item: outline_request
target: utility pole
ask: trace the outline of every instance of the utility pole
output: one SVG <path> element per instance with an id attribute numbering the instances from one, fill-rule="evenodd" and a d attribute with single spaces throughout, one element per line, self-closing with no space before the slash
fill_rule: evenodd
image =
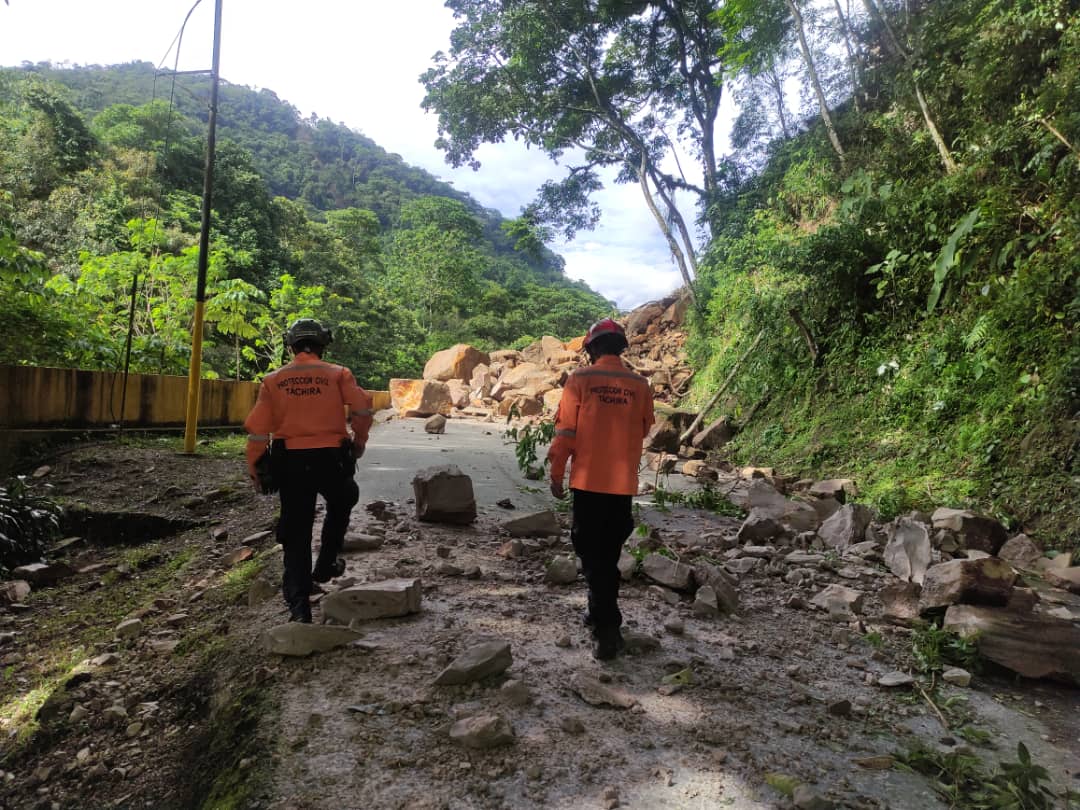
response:
<path id="1" fill-rule="evenodd" d="M 186 409 L 186 421 L 183 453 L 192 455 L 195 450 L 200 399 L 201 369 L 204 315 L 210 227 L 218 102 L 222 5 L 223 0 L 215 0 L 214 34 L 211 79 L 211 92 L 208 122 L 208 133 L 203 190 L 196 293 Z"/>

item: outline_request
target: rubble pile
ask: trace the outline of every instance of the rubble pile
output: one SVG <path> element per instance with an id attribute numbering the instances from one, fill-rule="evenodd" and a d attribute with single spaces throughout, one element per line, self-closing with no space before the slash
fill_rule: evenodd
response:
<path id="1" fill-rule="evenodd" d="M 392 379 L 389 384 L 392 406 L 400 417 L 461 416 L 491 418 L 516 414 L 525 417 L 553 414 L 558 407 L 563 386 L 571 372 L 588 362 L 583 350 L 584 335 L 565 343 L 547 335 L 524 349 L 483 352 L 467 344 L 459 344 L 434 354 L 426 364 L 421 379 Z M 657 403 L 672 403 L 685 393 L 693 374 L 684 347 L 688 335 L 682 329 L 690 299 L 683 295 L 675 294 L 635 309 L 622 320 L 630 346 L 623 356 L 629 367 L 649 380 Z"/>

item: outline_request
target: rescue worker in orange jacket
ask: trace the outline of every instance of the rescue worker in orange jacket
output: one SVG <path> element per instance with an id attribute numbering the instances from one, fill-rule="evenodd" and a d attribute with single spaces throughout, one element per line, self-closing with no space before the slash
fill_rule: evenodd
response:
<path id="1" fill-rule="evenodd" d="M 620 578 L 618 563 L 623 544 L 633 530 L 632 497 L 638 493 L 638 473 L 643 441 L 654 421 L 651 385 L 642 377 L 632 372 L 618 356 L 629 346 L 622 327 L 611 319 L 603 319 L 590 327 L 584 346 L 592 365 L 574 372 L 567 381 L 556 416 L 556 433 L 548 454 L 551 465 L 551 493 L 559 499 L 565 496 L 563 481 L 567 463 L 571 459 L 570 488 L 573 494 L 571 539 L 588 585 L 588 612 L 585 618 L 596 640 L 594 656 L 602 660 L 613 659 L 624 643 L 619 629 L 623 621 L 617 603 Z"/>
<path id="2" fill-rule="evenodd" d="M 276 534 L 284 552 L 283 594 L 292 621 L 311 622 L 310 596 L 314 582 L 325 582 L 344 573 L 344 561 L 339 558 L 352 509 L 360 497 L 355 479 L 355 461 L 363 455 L 372 421 L 372 398 L 356 382 L 349 369 L 323 361 L 321 356 L 332 339 L 332 332 L 313 319 L 299 319 L 291 325 L 284 337 L 294 356 L 291 362 L 266 376 L 261 383 L 256 404 L 243 425 L 248 433 L 247 464 L 256 490 L 272 492 L 260 478 L 260 466 L 265 476 L 264 453 L 270 448 L 269 475 L 280 492 L 281 512 Z M 321 495 L 327 503 L 319 553 L 313 570 L 311 544 L 317 495 Z M 353 430 L 350 438 L 346 419 Z"/>

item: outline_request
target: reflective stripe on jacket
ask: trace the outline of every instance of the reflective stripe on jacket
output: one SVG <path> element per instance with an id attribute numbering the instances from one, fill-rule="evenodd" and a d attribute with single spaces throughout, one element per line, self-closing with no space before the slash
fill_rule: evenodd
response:
<path id="1" fill-rule="evenodd" d="M 617 355 L 603 355 L 591 366 L 574 372 L 567 381 L 557 413 L 555 437 L 548 453 L 553 481 L 563 481 L 567 461 L 571 458 L 570 488 L 609 494 L 636 495 L 638 490 L 638 473 L 643 441 L 654 421 L 652 391 L 647 380 L 629 370 Z"/>
<path id="2" fill-rule="evenodd" d="M 339 446 L 348 436 L 346 417 L 353 428 L 355 445 L 366 444 L 373 417 L 373 401 L 371 396 L 358 386 L 350 369 L 326 362 L 313 353 L 301 352 L 287 365 L 267 375 L 262 381 L 255 406 L 243 424 L 248 433 L 247 456 L 249 470 L 254 473 L 254 466 L 271 438 L 285 440 L 287 449 L 306 449 Z"/>

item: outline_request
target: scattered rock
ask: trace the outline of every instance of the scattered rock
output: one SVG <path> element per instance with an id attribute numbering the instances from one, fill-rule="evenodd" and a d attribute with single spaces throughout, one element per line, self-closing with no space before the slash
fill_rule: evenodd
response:
<path id="1" fill-rule="evenodd" d="M 695 594 L 695 600 L 692 607 L 694 615 L 703 618 L 712 618 L 720 615 L 721 610 L 717 594 L 713 587 L 708 585 L 704 585 L 699 588 Z"/>
<path id="2" fill-rule="evenodd" d="M 644 653 L 653 651 L 658 649 L 662 646 L 660 640 L 648 634 L 639 631 L 627 629 L 623 629 L 622 634 L 624 641 L 626 653 Z"/>
<path id="3" fill-rule="evenodd" d="M 586 730 L 583 722 L 578 716 L 566 716 L 560 719 L 560 727 L 564 732 L 575 736 L 583 734 Z"/>
<path id="4" fill-rule="evenodd" d="M 71 567 L 61 562 L 47 563 L 34 563 L 16 567 L 11 572 L 12 579 L 23 580 L 34 586 L 48 586 L 71 576 L 75 573 Z"/>
<path id="5" fill-rule="evenodd" d="M 347 625 L 350 621 L 402 616 L 420 611 L 422 594 L 420 579 L 389 579 L 377 582 L 352 586 L 329 594 L 321 601 L 323 613 L 328 618 Z"/>
<path id="6" fill-rule="evenodd" d="M 440 435 L 445 433 L 447 421 L 446 417 L 441 414 L 437 413 L 428 418 L 425 422 L 424 427 L 425 432 L 436 435 Z"/>
<path id="7" fill-rule="evenodd" d="M 1019 534 L 1005 542 L 996 555 L 1019 568 L 1032 569 L 1036 561 L 1042 557 L 1042 551 L 1026 534 Z"/>
<path id="8" fill-rule="evenodd" d="M 628 552 L 622 550 L 617 565 L 620 572 L 620 576 L 623 581 L 628 581 L 632 579 L 637 567 L 637 560 Z"/>
<path id="9" fill-rule="evenodd" d="M 28 597 L 31 592 L 31 588 L 30 583 L 24 580 L 13 580 L 8 582 L 0 583 L 0 603 L 10 604 L 15 603 L 21 603 Z"/>
<path id="10" fill-rule="evenodd" d="M 814 789 L 808 785 L 804 784 L 800 784 L 793 789 L 792 798 L 794 805 L 799 810 L 833 810 L 835 804 L 831 801 L 823 797 Z"/>
<path id="11" fill-rule="evenodd" d="M 883 617 L 892 622 L 907 626 L 919 618 L 919 596 L 921 588 L 914 583 L 902 581 L 886 585 L 878 591 L 878 596 L 882 603 L 883 609 Z"/>
<path id="12" fill-rule="evenodd" d="M 784 529 L 777 519 L 761 509 L 753 508 L 749 513 L 739 530 L 737 537 L 738 543 L 752 543 L 770 540 L 783 534 Z"/>
<path id="13" fill-rule="evenodd" d="M 545 580 L 552 584 L 561 585 L 570 584 L 576 581 L 577 577 L 577 564 L 574 558 L 567 556 L 556 556 L 547 566 L 545 574 Z"/>
<path id="14" fill-rule="evenodd" d="M 561 535 L 562 530 L 555 512 L 548 510 L 523 515 L 504 522 L 501 527 L 513 537 L 538 537 L 557 536 Z"/>
<path id="15" fill-rule="evenodd" d="M 503 683 L 499 690 L 499 693 L 502 699 L 512 706 L 523 706 L 529 703 L 532 699 L 531 693 L 527 685 L 520 680 L 510 679 Z"/>
<path id="16" fill-rule="evenodd" d="M 644 575 L 656 582 L 666 587 L 681 591 L 687 591 L 692 589 L 693 575 L 693 568 L 686 564 L 678 562 L 658 553 L 651 553 L 645 557 L 642 567 Z"/>
<path id="17" fill-rule="evenodd" d="M 232 566 L 244 561 L 250 560 L 255 554 L 255 548 L 244 546 L 234 550 L 222 558 L 222 564 L 228 566 Z"/>
<path id="18" fill-rule="evenodd" d="M 142 634 L 143 628 L 143 623 L 140 619 L 135 618 L 122 621 L 113 631 L 118 638 L 125 639 L 134 638 Z"/>
<path id="19" fill-rule="evenodd" d="M 376 534 L 360 533 L 348 533 L 344 539 L 342 550 L 346 552 L 372 551 L 380 549 L 385 544 L 385 536 Z"/>
<path id="20" fill-rule="evenodd" d="M 900 579 L 921 584 L 931 561 L 931 543 L 929 533 L 925 525 L 905 517 L 901 517 L 888 526 L 888 541 L 884 550 L 884 561 L 889 570 Z"/>
<path id="21" fill-rule="evenodd" d="M 488 714 L 482 714 L 463 718 L 454 723 L 450 730 L 450 738 L 462 746 L 473 749 L 488 749 L 513 743 L 515 738 L 513 729 L 508 720 L 500 715 Z"/>
<path id="22" fill-rule="evenodd" d="M 972 675 L 967 670 L 957 667 L 952 667 L 945 670 L 942 674 L 942 680 L 953 685 L 961 687 L 966 687 L 970 685 Z"/>
<path id="23" fill-rule="evenodd" d="M 1043 576 L 1046 581 L 1052 585 L 1069 591 L 1076 594 L 1080 594 L 1080 567 L 1076 566 L 1072 566 L 1067 568 L 1048 568 L 1043 572 Z"/>
<path id="24" fill-rule="evenodd" d="M 274 535 L 274 531 L 260 531 L 246 537 L 241 541 L 241 545 L 248 546 L 257 546 Z"/>
<path id="25" fill-rule="evenodd" d="M 946 612 L 943 626 L 965 636 L 974 635 L 980 656 L 1026 677 L 1059 680 L 1080 686 L 1080 627 L 1070 621 L 1032 614 L 1026 615 L 999 608 L 964 605 L 952 605 Z"/>
<path id="26" fill-rule="evenodd" d="M 922 612 L 959 603 L 997 605 L 1006 605 L 1017 574 L 1008 562 L 991 557 L 977 560 L 954 560 L 934 565 L 927 570 L 921 592 L 919 605 Z"/>
<path id="27" fill-rule="evenodd" d="M 415 500 L 416 517 L 422 521 L 465 525 L 475 521 L 477 510 L 471 479 L 454 465 L 429 467 L 418 472 L 412 481 Z"/>
<path id="28" fill-rule="evenodd" d="M 830 612 L 834 610 L 836 605 L 842 606 L 844 610 L 856 614 L 862 613 L 864 594 L 860 591 L 837 584 L 830 584 L 811 599 L 813 605 Z"/>
<path id="29" fill-rule="evenodd" d="M 818 535 L 826 546 L 842 551 L 849 546 L 862 540 L 866 530 L 872 519 L 872 514 L 868 508 L 860 504 L 845 504 L 821 524 L 817 531 Z"/>
<path id="30" fill-rule="evenodd" d="M 469 683 L 502 673 L 512 665 L 511 643 L 504 641 L 490 641 L 473 647 L 460 655 L 442 671 L 435 681 L 435 685 L 455 685 Z"/>
<path id="31" fill-rule="evenodd" d="M 911 685 L 915 682 L 915 678 L 909 674 L 898 671 L 894 671 L 882 676 L 878 680 L 878 685 L 889 688 L 907 686 Z"/>
<path id="32" fill-rule="evenodd" d="M 491 359 L 489 355 L 467 344 L 456 344 L 450 348 L 434 353 L 425 365 L 422 375 L 423 379 L 446 382 L 452 380 L 470 381 L 479 366 L 491 364 Z"/>
<path id="33" fill-rule="evenodd" d="M 1007 541 L 1007 530 L 997 521 L 988 517 L 977 515 L 967 510 L 944 508 L 936 509 L 932 516 L 933 528 L 954 532 L 962 548 L 980 550 L 995 555 Z"/>
<path id="34" fill-rule="evenodd" d="M 426 417 L 436 414 L 449 414 L 452 407 L 451 397 L 449 387 L 443 382 L 426 380 L 390 379 L 389 386 L 392 407 L 404 418 L 417 417 Z"/>
<path id="35" fill-rule="evenodd" d="M 610 706 L 616 708 L 628 709 L 637 703 L 636 699 L 631 695 L 615 687 L 603 683 L 595 677 L 578 672 L 570 678 L 570 688 L 587 703 L 596 706 Z"/>
<path id="36" fill-rule="evenodd" d="M 362 637 L 362 633 L 343 627 L 331 625 L 320 625 L 291 622 L 270 628 L 264 634 L 264 646 L 269 653 L 287 656 L 307 656 L 316 652 L 322 652 L 346 645 Z"/>
<path id="37" fill-rule="evenodd" d="M 670 617 L 665 620 L 663 626 L 666 631 L 674 635 L 683 635 L 685 632 L 685 624 L 679 617 Z"/>
<path id="38" fill-rule="evenodd" d="M 852 479 L 829 479 L 816 482 L 810 486 L 809 493 L 818 498 L 833 498 L 843 505 L 848 497 L 858 497 L 858 488 Z"/>
<path id="39" fill-rule="evenodd" d="M 278 592 L 278 588 L 260 577 L 256 577 L 251 583 L 248 589 L 247 599 L 249 607 L 254 607 L 263 603 L 275 596 Z"/>

